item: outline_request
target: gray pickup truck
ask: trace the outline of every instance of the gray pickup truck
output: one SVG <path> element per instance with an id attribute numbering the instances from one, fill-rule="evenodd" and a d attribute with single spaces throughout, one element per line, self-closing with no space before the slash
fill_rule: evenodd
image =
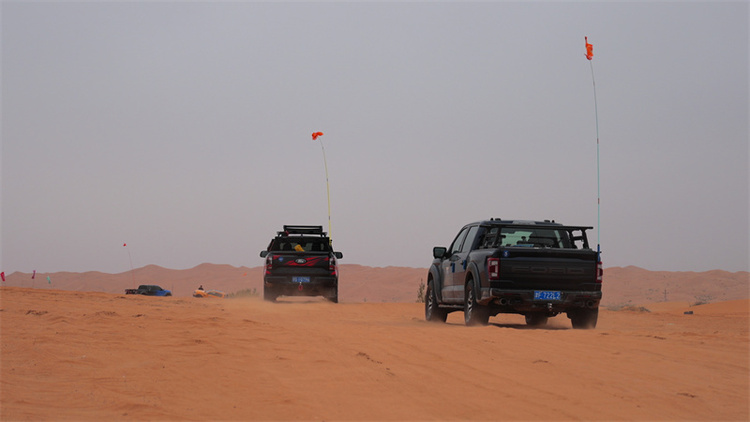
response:
<path id="1" fill-rule="evenodd" d="M 553 221 L 528 221 L 492 219 L 469 224 L 463 227 L 450 246 L 433 248 L 433 262 L 429 270 L 425 295 L 425 316 L 428 321 L 445 322 L 448 313 L 463 309 L 465 325 L 486 325 L 490 317 L 502 313 L 524 314 L 527 325 L 544 326 L 549 318 L 565 312 L 575 328 L 595 328 L 598 317 L 603 271 L 599 253 L 589 247 L 586 231 L 592 227 L 562 225 Z"/>

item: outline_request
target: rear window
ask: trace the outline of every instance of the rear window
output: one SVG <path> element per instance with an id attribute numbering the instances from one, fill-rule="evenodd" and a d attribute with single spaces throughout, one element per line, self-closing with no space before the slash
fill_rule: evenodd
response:
<path id="1" fill-rule="evenodd" d="M 514 228 L 505 227 L 501 229 L 501 241 L 502 246 L 511 247 L 515 246 L 522 247 L 562 248 L 571 248 L 569 237 L 567 232 L 559 230 L 544 228 L 546 229 Z"/>
<path id="2" fill-rule="evenodd" d="M 269 250 L 273 251 L 288 252 L 327 252 L 331 250 L 328 238 L 285 237 L 282 238 L 277 238 L 273 240 Z"/>
<path id="3" fill-rule="evenodd" d="M 589 247 L 585 241 L 585 233 L 574 234 L 568 229 L 559 229 L 547 227 L 500 227 L 496 226 L 488 228 L 483 239 L 480 247 L 485 248 L 508 247 L 560 248 L 565 249 L 576 249 Z"/>

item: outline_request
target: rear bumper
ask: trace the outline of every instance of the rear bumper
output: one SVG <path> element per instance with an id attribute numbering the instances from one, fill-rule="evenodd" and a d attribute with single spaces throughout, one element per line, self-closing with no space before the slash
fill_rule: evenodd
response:
<path id="1" fill-rule="evenodd" d="M 308 296 L 324 295 L 332 290 L 337 288 L 338 284 L 338 277 L 334 276 L 310 276 L 310 282 L 301 283 L 292 281 L 292 275 L 287 276 L 266 276 L 264 279 L 264 288 L 271 289 L 279 295 L 291 296 L 295 295 Z"/>
<path id="2" fill-rule="evenodd" d="M 602 291 L 560 291 L 560 300 L 534 300 L 534 294 L 535 290 L 509 290 L 493 288 L 483 288 L 480 304 L 498 308 L 503 312 L 515 312 L 520 313 L 545 311 L 549 313 L 557 313 L 564 312 L 575 309 L 593 309 L 598 308 L 602 297 Z"/>

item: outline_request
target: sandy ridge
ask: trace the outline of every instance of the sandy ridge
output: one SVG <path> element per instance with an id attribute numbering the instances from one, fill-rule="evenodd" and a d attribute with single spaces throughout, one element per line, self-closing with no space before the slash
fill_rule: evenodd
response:
<path id="1" fill-rule="evenodd" d="M 75 273 L 69 272 L 37 273 L 35 279 L 31 280 L 31 273 L 15 272 L 7 276 L 6 286 L 29 287 L 40 289 L 50 289 L 120 293 L 139 284 L 159 284 L 163 287 L 172 290 L 175 296 L 188 297 L 200 284 L 209 289 L 218 289 L 229 293 L 254 289 L 259 293 L 262 288 L 262 267 L 241 267 L 204 263 L 191 269 L 175 270 L 152 265 L 117 274 L 94 272 Z M 723 301 L 750 298 L 750 272 L 729 272 L 717 270 L 705 272 L 654 272 L 631 266 L 605 268 L 602 305 L 610 307 L 659 302 L 687 302 L 691 303 Z M 344 302 L 416 302 L 420 284 L 426 282 L 428 268 L 394 267 L 370 267 L 353 264 L 341 264 L 340 269 L 340 299 Z M 53 282 L 47 284 L 46 276 Z"/>

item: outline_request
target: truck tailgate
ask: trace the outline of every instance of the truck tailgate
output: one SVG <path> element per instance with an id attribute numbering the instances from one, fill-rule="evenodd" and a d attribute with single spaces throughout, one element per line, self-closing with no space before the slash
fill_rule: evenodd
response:
<path id="1" fill-rule="evenodd" d="M 328 253 L 313 254 L 309 252 L 300 253 L 290 252 L 272 253 L 272 262 L 273 274 L 278 275 L 303 273 L 308 274 L 317 274 L 330 273 L 329 266 L 329 262 L 330 258 Z"/>
<path id="2" fill-rule="evenodd" d="M 500 253 L 500 280 L 491 282 L 491 287 L 509 289 L 530 290 L 579 290 L 592 291 L 601 289 L 601 284 L 596 282 L 597 260 L 597 252 L 589 250 L 556 250 L 528 248 L 501 248 Z"/>

